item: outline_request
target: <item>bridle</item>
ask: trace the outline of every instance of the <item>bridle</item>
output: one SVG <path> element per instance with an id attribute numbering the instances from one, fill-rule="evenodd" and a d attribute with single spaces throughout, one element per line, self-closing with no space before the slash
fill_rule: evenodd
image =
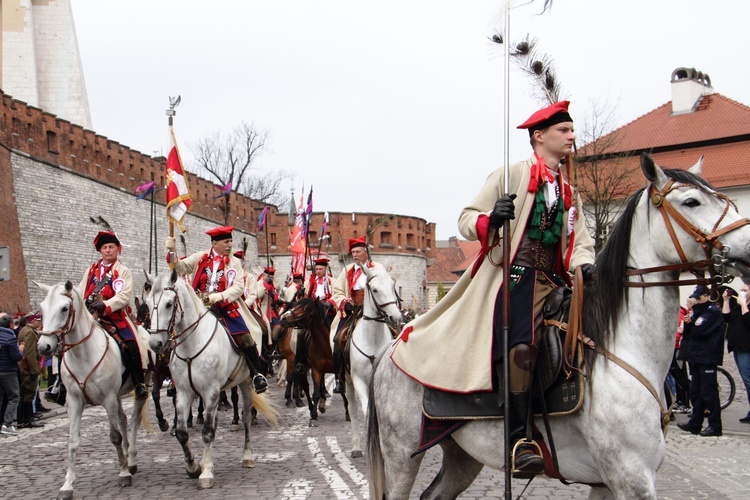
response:
<path id="1" fill-rule="evenodd" d="M 96 320 L 92 322 L 89 332 L 82 340 L 72 343 L 66 343 L 65 338 L 72 330 L 75 323 L 76 314 L 76 310 L 74 306 L 74 301 L 72 293 L 60 293 L 70 300 L 70 305 L 67 318 L 62 327 L 52 331 L 44 331 L 40 330 L 39 334 L 43 336 L 53 336 L 57 337 L 59 346 L 59 355 L 68 372 L 77 384 L 81 390 L 85 399 L 90 404 L 94 404 L 86 392 L 86 386 L 89 379 L 104 360 L 109 350 L 110 344 L 109 337 L 105 338 L 105 349 L 99 360 L 89 372 L 82 382 L 76 376 L 71 369 L 64 354 L 74 348 L 88 341 L 92 336 L 98 323 Z"/>
<path id="2" fill-rule="evenodd" d="M 294 306 L 287 311 L 282 317 L 289 315 L 292 319 L 287 325 L 281 324 L 286 328 L 296 328 L 309 331 L 312 323 L 315 318 L 315 314 L 316 310 L 315 305 L 315 299 L 311 299 L 304 307 L 300 307 Z M 307 320 L 307 325 L 302 325 L 303 320 Z"/>
<path id="3" fill-rule="evenodd" d="M 396 299 L 385 303 L 379 303 L 375 300 L 375 296 L 370 285 L 370 280 L 368 277 L 366 284 L 367 290 L 371 299 L 377 310 L 377 315 L 374 317 L 370 317 L 363 314 L 362 319 L 365 320 L 374 321 L 382 323 L 387 323 L 388 319 L 388 315 L 384 309 L 388 306 L 395 305 L 400 309 L 401 302 L 394 285 L 391 286 Z"/>
<path id="4" fill-rule="evenodd" d="M 718 296 L 718 286 L 732 281 L 734 277 L 726 273 L 725 267 L 728 261 L 727 255 L 731 249 L 719 241 L 720 237 L 748 224 L 750 220 L 746 218 L 739 219 L 723 228 L 718 229 L 731 207 L 737 208 L 725 194 L 717 192 L 714 193 L 725 205 L 721 215 L 708 233 L 691 224 L 666 198 L 669 193 L 686 185 L 677 183 L 670 179 L 660 191 L 652 182 L 648 189 L 650 201 L 662 216 L 673 244 L 682 263 L 641 269 L 631 269 L 625 272 L 626 277 L 643 275 L 653 273 L 675 271 L 692 273 L 696 279 L 682 279 L 653 282 L 633 281 L 625 281 L 625 287 L 638 287 L 669 286 L 693 284 L 710 285 L 712 289 L 712 296 Z M 672 220 L 697 242 L 700 243 L 705 253 L 706 259 L 691 262 L 687 258 L 677 237 Z M 706 269 L 710 276 L 707 280 L 704 276 Z"/>

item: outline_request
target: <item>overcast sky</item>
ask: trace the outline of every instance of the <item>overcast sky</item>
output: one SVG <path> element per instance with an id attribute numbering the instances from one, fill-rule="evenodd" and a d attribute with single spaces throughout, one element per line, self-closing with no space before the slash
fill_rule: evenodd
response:
<path id="1" fill-rule="evenodd" d="M 294 173 L 295 192 L 314 186 L 314 211 L 366 211 L 417 216 L 436 223 L 439 240 L 459 233 L 455 225 L 461 209 L 474 198 L 489 173 L 503 164 L 503 51 L 487 40 L 501 24 L 501 0 L 384 0 L 369 3 L 355 0 L 282 1 L 130 0 L 126 2 L 72 0 L 94 131 L 147 154 L 165 154 L 169 146 L 166 115 L 169 96 L 182 95 L 174 125 L 185 161 L 190 165 L 190 149 L 201 138 L 236 128 L 244 120 L 270 132 L 270 148 L 256 163 L 264 171 L 283 169 Z M 750 17 L 750 3 L 743 0 L 636 0 L 615 2 L 604 0 L 555 0 L 551 10 L 539 16 L 543 0 L 536 0 L 511 11 L 511 40 L 518 41 L 527 33 L 538 38 L 541 50 L 553 58 L 579 130 L 596 102 L 616 105 L 615 126 L 623 125 L 671 100 L 670 77 L 676 67 L 693 67 L 710 75 L 714 90 L 744 104 L 750 104 L 747 21 Z M 523 160 L 531 153 L 527 132 L 514 129 L 539 107 L 528 80 L 516 69 L 511 69 L 511 161 Z"/>

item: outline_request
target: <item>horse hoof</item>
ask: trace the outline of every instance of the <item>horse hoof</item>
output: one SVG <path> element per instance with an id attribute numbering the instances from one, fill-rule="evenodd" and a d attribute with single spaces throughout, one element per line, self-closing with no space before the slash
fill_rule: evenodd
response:
<path id="1" fill-rule="evenodd" d="M 239 431 L 240 427 L 238 423 L 232 423 L 230 426 L 230 431 L 233 432 Z"/>
<path id="2" fill-rule="evenodd" d="M 195 424 L 200 426 L 204 424 L 204 418 L 202 417 L 197 417 L 195 421 Z"/>
<path id="3" fill-rule="evenodd" d="M 199 478 L 202 472 L 202 468 L 199 466 L 196 470 L 192 472 L 189 470 L 187 470 L 187 474 L 190 479 L 195 479 Z"/>
<path id="4" fill-rule="evenodd" d="M 57 497 L 58 500 L 72 500 L 73 498 L 73 490 L 60 490 Z"/>
<path id="5" fill-rule="evenodd" d="M 289 400 L 287 400 L 285 404 L 286 407 L 295 407 L 295 405 L 293 401 Z"/>
<path id="6" fill-rule="evenodd" d="M 167 421 L 165 420 L 160 420 L 158 424 L 160 431 L 165 432 L 169 429 L 169 425 Z"/>
<path id="7" fill-rule="evenodd" d="M 131 475 L 135 475 L 137 473 L 138 467 L 137 465 L 132 465 L 134 466 L 129 466 L 129 471 Z"/>
<path id="8" fill-rule="evenodd" d="M 170 432 L 170 436 L 176 436 L 176 433 L 174 428 L 172 428 L 172 430 Z"/>
<path id="9" fill-rule="evenodd" d="M 321 414 L 325 414 L 326 410 L 326 406 L 324 405 L 320 405 L 318 406 L 318 410 Z"/>
<path id="10" fill-rule="evenodd" d="M 346 422 L 350 422 L 351 420 L 350 415 L 348 414 L 346 414 L 345 419 Z"/>
<path id="11" fill-rule="evenodd" d="M 305 405 L 305 403 L 301 400 L 296 400 L 295 402 L 295 406 L 299 408 L 304 407 Z"/>
<path id="12" fill-rule="evenodd" d="M 202 490 L 203 489 L 209 489 L 213 487 L 214 483 L 214 479 L 212 478 L 200 478 L 198 484 L 198 489 Z"/>
<path id="13" fill-rule="evenodd" d="M 251 420 L 251 425 L 255 426 L 260 424 L 259 423 L 257 417 L 253 416 Z"/>
<path id="14" fill-rule="evenodd" d="M 363 456 L 363 452 L 360 450 L 353 450 L 351 453 L 351 457 L 354 458 L 362 458 Z"/>
<path id="15" fill-rule="evenodd" d="M 123 476 L 118 478 L 118 486 L 123 487 L 130 487 L 132 484 L 132 476 Z"/>
<path id="16" fill-rule="evenodd" d="M 193 428 L 194 425 L 192 420 L 189 420 L 186 425 L 187 425 L 187 428 Z"/>
<path id="17" fill-rule="evenodd" d="M 243 459 L 242 463 L 242 467 L 245 468 L 254 468 L 255 466 L 255 461 L 252 459 Z"/>
<path id="18" fill-rule="evenodd" d="M 311 419 L 309 422 L 309 427 L 317 427 L 318 425 L 318 421 L 316 420 Z"/>

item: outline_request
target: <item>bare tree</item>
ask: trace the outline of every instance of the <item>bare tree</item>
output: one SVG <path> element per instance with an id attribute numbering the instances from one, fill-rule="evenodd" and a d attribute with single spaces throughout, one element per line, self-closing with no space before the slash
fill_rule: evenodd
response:
<path id="1" fill-rule="evenodd" d="M 582 127 L 578 127 L 578 137 L 586 144 L 579 153 L 576 165 L 579 191 L 584 202 L 582 209 L 593 234 L 594 246 L 597 252 L 604 246 L 610 228 L 620 213 L 619 208 L 632 189 L 632 175 L 638 166 L 628 166 L 628 152 L 622 152 L 620 148 L 622 138 L 618 130 L 610 132 L 615 118 L 615 105 L 592 101 L 592 108 Z"/>
<path id="2" fill-rule="evenodd" d="M 262 202 L 277 205 L 284 204 L 284 196 L 279 188 L 283 180 L 290 178 L 291 174 L 283 170 L 279 171 L 267 172 L 255 166 L 256 159 L 267 149 L 269 133 L 243 121 L 239 126 L 226 136 L 218 132 L 211 136 L 201 139 L 192 150 L 200 172 L 208 173 L 210 179 L 223 186 L 231 183 L 232 191 Z"/>

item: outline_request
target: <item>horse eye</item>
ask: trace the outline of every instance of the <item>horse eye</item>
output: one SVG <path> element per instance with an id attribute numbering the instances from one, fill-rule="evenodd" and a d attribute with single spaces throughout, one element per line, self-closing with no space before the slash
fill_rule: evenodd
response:
<path id="1" fill-rule="evenodd" d="M 697 200 L 693 198 L 689 198 L 683 202 L 683 205 L 690 208 L 694 208 L 700 206 L 700 202 Z"/>
<path id="2" fill-rule="evenodd" d="M 166 309 L 167 308 L 171 308 L 173 306 L 173 302 L 169 301 L 165 304 Z"/>

